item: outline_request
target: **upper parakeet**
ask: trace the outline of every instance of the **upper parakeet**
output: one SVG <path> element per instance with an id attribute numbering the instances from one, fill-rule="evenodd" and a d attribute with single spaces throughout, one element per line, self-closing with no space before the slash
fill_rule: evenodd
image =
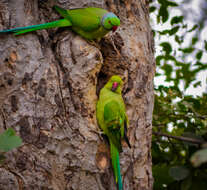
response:
<path id="1" fill-rule="evenodd" d="M 113 13 L 101 8 L 90 7 L 88 8 L 82 8 L 66 10 L 57 6 L 54 6 L 55 8 L 58 12 L 64 19 L 42 24 L 16 28 L 12 29 L 4 30 L 0 31 L 0 33 L 8 33 L 12 32 L 16 35 L 17 35 L 37 30 L 50 28 L 61 27 L 71 26 L 71 29 L 83 37 L 90 40 L 102 38 L 104 35 L 111 31 L 116 31 L 117 27 L 120 25 L 120 21 L 118 17 Z"/>
<path id="2" fill-rule="evenodd" d="M 127 130 L 128 120 L 125 109 L 125 105 L 123 100 L 122 95 L 123 82 L 120 76 L 115 75 L 110 78 L 110 79 L 105 86 L 101 89 L 99 99 L 97 103 L 97 120 L 99 125 L 103 131 L 106 136 L 108 137 L 110 145 L 110 150 L 115 179 L 118 184 L 118 188 L 119 190 L 123 190 L 123 187 L 120 167 L 119 158 L 119 152 L 122 152 L 122 147 L 121 140 L 124 139 L 127 143 L 130 148 L 131 148 L 129 141 L 127 137 Z"/>

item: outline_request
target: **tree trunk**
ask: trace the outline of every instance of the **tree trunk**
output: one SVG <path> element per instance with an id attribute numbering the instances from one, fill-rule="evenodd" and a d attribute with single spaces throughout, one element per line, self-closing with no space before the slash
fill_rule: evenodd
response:
<path id="1" fill-rule="evenodd" d="M 100 130 L 96 121 L 96 104 L 99 92 L 111 75 L 118 74 L 124 78 L 125 84 L 123 94 L 130 123 L 128 135 L 132 148 L 128 149 L 127 144 L 123 144 L 123 151 L 120 155 L 121 172 L 123 177 L 124 190 L 151 190 L 153 181 L 151 167 L 151 128 L 153 105 L 153 80 L 155 65 L 153 54 L 153 37 L 149 23 L 149 9 L 147 0 L 78 0 L 57 0 L 57 4 L 66 9 L 91 6 L 106 8 L 120 17 L 121 25 L 115 34 L 111 33 L 100 41 L 96 47 L 66 28 L 43 30 L 19 36 L 10 35 L 0 35 L 0 132 L 10 127 L 14 128 L 23 140 L 23 146 L 7 153 L 5 162 L 0 167 L 0 190 L 37 190 L 41 189 L 62 190 L 115 190 L 116 186 L 111 165 L 109 147 L 107 140 L 99 135 Z M 54 4 L 53 0 L 42 1 L 16 0 L 0 0 L 0 29 L 4 29 L 43 23 L 59 19 L 60 17 L 52 8 Z"/>

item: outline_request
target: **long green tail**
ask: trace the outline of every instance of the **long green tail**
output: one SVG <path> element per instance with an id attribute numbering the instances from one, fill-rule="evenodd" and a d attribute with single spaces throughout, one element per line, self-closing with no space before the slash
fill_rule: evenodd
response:
<path id="1" fill-rule="evenodd" d="M 118 188 L 119 190 L 123 190 L 122 180 L 121 173 L 119 158 L 119 154 L 118 150 L 112 142 L 110 140 L 110 150 L 111 154 L 112 164 L 114 171 L 115 178 L 116 180 L 116 184 L 118 181 Z"/>
<path id="2" fill-rule="evenodd" d="M 72 24 L 69 20 L 65 19 L 60 19 L 62 20 L 59 20 L 47 23 L 36 25 L 29 26 L 25 27 L 21 27 L 5 30 L 0 31 L 0 33 L 15 33 L 15 35 L 18 35 L 33 31 L 38 30 L 52 28 L 58 27 L 62 27 L 71 26 Z"/>

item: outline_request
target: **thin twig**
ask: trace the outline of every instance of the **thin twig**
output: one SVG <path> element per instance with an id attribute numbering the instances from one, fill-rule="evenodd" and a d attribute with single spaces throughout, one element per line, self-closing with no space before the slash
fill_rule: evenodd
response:
<path id="1" fill-rule="evenodd" d="M 170 138 L 171 138 L 182 141 L 189 142 L 191 143 L 200 145 L 205 143 L 205 141 L 197 139 L 189 138 L 191 137 L 176 136 L 164 133 L 158 132 L 153 132 L 154 135 L 159 136 L 164 136 Z"/>

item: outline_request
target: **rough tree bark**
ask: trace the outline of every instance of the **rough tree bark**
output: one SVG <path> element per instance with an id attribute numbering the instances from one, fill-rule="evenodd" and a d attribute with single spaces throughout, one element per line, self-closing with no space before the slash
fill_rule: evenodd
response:
<path id="1" fill-rule="evenodd" d="M 47 189 L 60 190 L 111 190 L 116 188 L 111 167 L 108 144 L 106 140 L 101 139 L 98 133 L 100 130 L 97 125 L 95 113 L 97 97 L 100 89 L 111 75 L 118 74 L 124 78 L 125 86 L 123 93 L 130 122 L 128 134 L 132 148 L 130 149 L 124 144 L 123 152 L 120 157 L 121 169 L 125 190 L 151 190 L 153 181 L 151 167 L 151 127 L 153 104 L 153 79 L 155 67 L 153 55 L 153 37 L 149 23 L 148 0 L 56 0 L 39 1 L 19 0 L 0 0 L 0 29 L 12 28 L 19 26 L 24 26 L 52 21 L 61 18 L 52 8 L 55 3 L 64 8 L 69 8 L 93 6 L 105 8 L 117 14 L 121 20 L 121 25 L 115 34 L 110 34 L 99 42 L 99 49 L 69 30 L 65 29 L 52 29 L 39 31 L 16 37 L 12 35 L 0 36 L 0 132 L 9 127 L 14 128 L 23 140 L 23 146 L 6 154 L 6 159 L 4 164 L 0 166 L 0 190 L 18 190 L 22 189 L 29 190 Z"/>

